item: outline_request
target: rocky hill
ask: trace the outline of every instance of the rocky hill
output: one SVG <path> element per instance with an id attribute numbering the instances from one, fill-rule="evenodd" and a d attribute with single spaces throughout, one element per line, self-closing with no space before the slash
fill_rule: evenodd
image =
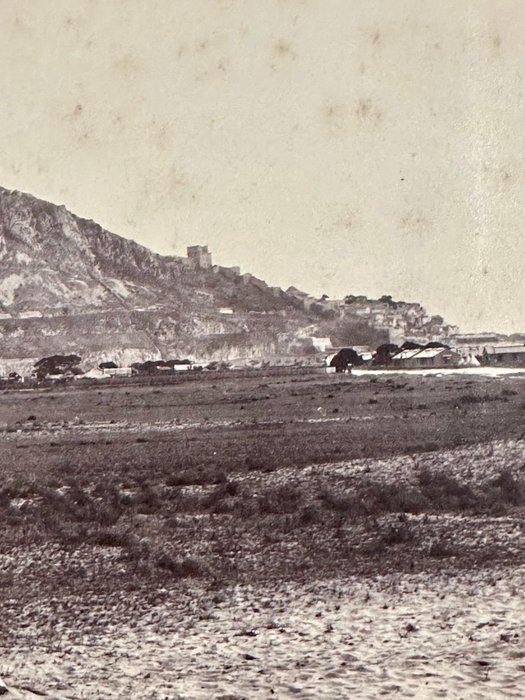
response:
<path id="1" fill-rule="evenodd" d="M 305 355 L 314 353 L 311 337 L 322 336 L 337 344 L 378 343 L 389 339 L 388 314 L 377 314 L 377 303 L 373 310 L 361 302 L 317 300 L 293 288 L 283 291 L 237 269 L 213 265 L 206 247 L 196 246 L 189 249 L 189 257 L 161 256 L 135 242 L 106 231 L 94 222 L 79 218 L 65 208 L 38 199 L 28 194 L 0 189 L 0 369 L 29 364 L 46 354 L 73 352 L 81 355 L 87 364 L 104 359 L 115 359 L 123 364 L 138 360 L 184 355 L 203 360 L 212 359 Z"/>

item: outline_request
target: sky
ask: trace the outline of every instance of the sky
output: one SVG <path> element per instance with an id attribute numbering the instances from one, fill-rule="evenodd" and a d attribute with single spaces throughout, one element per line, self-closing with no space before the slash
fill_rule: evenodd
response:
<path id="1" fill-rule="evenodd" d="M 0 0 L 0 185 L 52 201 L 163 254 L 184 254 L 187 245 L 207 243 L 217 264 L 237 265 L 274 285 L 337 297 L 353 294 L 417 301 L 465 331 L 525 331 L 524 239 L 522 228 L 525 193 L 525 5 L 519 0 L 81 0 Z"/>

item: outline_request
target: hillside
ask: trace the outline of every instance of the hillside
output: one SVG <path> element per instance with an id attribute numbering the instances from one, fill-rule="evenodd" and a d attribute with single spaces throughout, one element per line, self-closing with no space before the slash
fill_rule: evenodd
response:
<path id="1" fill-rule="evenodd" d="M 77 217 L 65 208 L 38 199 L 28 194 L 0 188 L 0 354 L 5 366 L 27 365 L 46 354 L 76 351 L 88 363 L 103 359 L 116 359 L 123 362 L 188 354 L 198 359 L 251 358 L 313 354 L 312 336 L 323 336 L 335 344 L 364 343 L 376 344 L 388 340 L 394 323 L 386 313 L 378 313 L 378 308 L 391 309 L 392 301 L 369 302 L 364 296 L 335 302 L 325 298 L 318 300 L 294 288 L 284 291 L 235 268 L 213 265 L 206 247 L 194 246 L 188 250 L 189 257 L 162 256 L 138 244 L 107 231 L 94 222 Z M 402 327 L 405 334 L 417 327 L 409 324 Z M 394 321 L 399 325 L 399 311 Z"/>

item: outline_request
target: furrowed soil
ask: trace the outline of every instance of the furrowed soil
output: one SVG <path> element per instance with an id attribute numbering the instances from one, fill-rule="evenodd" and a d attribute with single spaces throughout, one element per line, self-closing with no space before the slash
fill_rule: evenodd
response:
<path id="1" fill-rule="evenodd" d="M 521 374 L 501 377 L 380 375 L 370 376 L 216 377 L 210 374 L 197 381 L 149 386 L 128 383 L 83 386 L 81 381 L 62 387 L 0 393 L 0 519 L 1 674 L 7 697 L 98 698 L 375 698 L 379 697 L 522 698 L 525 685 L 525 423 L 525 380 Z"/>

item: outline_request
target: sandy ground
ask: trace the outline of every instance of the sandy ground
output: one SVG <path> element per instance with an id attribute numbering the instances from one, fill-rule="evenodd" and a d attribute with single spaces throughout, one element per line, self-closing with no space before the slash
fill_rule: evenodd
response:
<path id="1" fill-rule="evenodd" d="M 265 572 L 282 560 L 305 563 L 312 549 L 312 562 L 324 560 L 315 547 L 326 543 L 332 557 L 332 541 L 321 525 L 282 534 L 263 549 L 246 545 L 262 522 L 253 516 L 248 530 L 241 514 L 228 531 L 243 559 L 245 584 L 190 578 L 170 584 L 153 581 L 151 600 L 144 589 L 98 589 L 99 576 L 123 566 L 117 546 L 61 549 L 57 541 L 16 548 L 18 529 L 12 527 L 13 548 L 7 539 L 0 555 L 3 619 L 0 668 L 7 698 L 107 699 L 130 698 L 139 700 L 289 698 L 400 698 L 501 699 L 525 697 L 525 532 L 521 506 L 498 514 L 440 510 L 407 515 L 404 522 L 417 536 L 413 543 L 392 546 L 404 563 L 408 557 L 427 557 L 423 567 L 398 566 L 395 573 L 358 577 L 354 560 L 341 548 L 334 569 L 314 569 L 281 580 L 279 573 L 267 578 L 252 576 L 252 560 Z M 349 459 L 336 453 L 320 462 L 276 458 L 277 467 L 267 472 L 234 462 L 228 472 L 250 495 L 299 483 L 306 502 L 328 484 L 334 493 L 343 493 L 365 480 L 413 486 L 420 470 L 450 475 L 478 490 L 505 469 L 521 480 L 525 467 L 525 436 L 521 434 L 522 394 L 508 390 L 509 401 L 474 402 L 456 412 L 454 390 L 448 399 L 444 387 L 423 397 L 431 406 L 406 419 L 404 408 L 398 410 L 398 425 L 415 424 L 422 411 L 447 411 L 465 427 L 471 411 L 479 421 L 485 416 L 515 416 L 517 428 L 513 438 L 394 456 Z M 124 445 L 115 438 L 138 430 L 181 435 L 180 430 L 213 425 L 226 428 L 218 437 L 234 435 L 224 454 L 235 456 L 246 433 L 230 431 L 242 406 L 243 422 L 258 416 L 258 403 L 232 403 L 213 414 L 205 404 L 186 419 L 156 417 L 172 410 L 161 405 L 167 396 L 151 392 L 152 417 L 142 422 L 131 414 L 111 423 L 96 418 L 107 406 L 92 403 L 86 419 L 65 421 L 41 409 L 55 402 L 45 394 L 31 407 L 20 400 L 19 415 L 44 415 L 38 429 L 28 420 L 2 436 L 6 467 L 14 474 L 31 463 L 37 477 L 46 484 L 47 468 L 55 480 L 63 473 L 47 436 L 94 433 L 101 444 L 72 442 L 73 449 L 110 458 Z M 420 402 L 401 387 L 389 401 L 385 382 L 376 410 L 376 386 L 371 383 L 361 401 L 342 411 L 343 399 L 331 395 L 320 399 L 317 387 L 309 410 L 304 394 L 280 400 L 285 409 L 302 409 L 301 415 L 287 423 L 289 440 L 304 440 L 304 434 L 290 431 L 298 420 L 313 431 L 317 422 L 340 422 L 358 438 L 374 417 L 386 418 L 399 405 Z M 235 513 L 206 513 L 189 508 L 176 516 L 206 526 L 161 531 L 168 544 L 175 537 L 192 537 L 191 552 L 203 557 L 215 543 L 199 537 L 212 525 L 218 536 Z M 351 549 L 362 545 L 365 534 L 372 539 L 398 516 L 396 511 L 378 515 L 376 529 L 365 533 L 363 523 L 348 516 L 340 528 Z M 162 488 L 184 496 L 218 489 L 214 481 Z M 159 531 L 160 514 L 136 515 L 143 535 Z M 425 555 L 434 541 L 444 542 L 451 551 L 442 559 Z M 388 547 L 374 560 L 378 566 L 361 571 L 391 571 Z M 65 585 L 64 570 L 79 571 L 88 568 L 78 587 Z M 83 597 L 92 577 L 98 581 L 91 599 Z M 122 453 L 138 460 L 142 446 L 134 437 L 135 451 Z M 46 457 L 39 472 L 31 448 Z M 377 435 L 381 439 L 387 421 L 382 419 Z M 258 425 L 280 421 L 262 416 Z M 101 450 L 107 436 L 112 438 L 106 453 Z M 52 481 L 57 490 L 67 488 L 62 481 Z M 274 433 L 268 432 L 269 448 L 275 444 Z M 65 393 L 55 414 L 71 396 Z M 49 593 L 49 580 L 60 584 Z M 328 441 L 328 428 L 318 439 Z M 166 457 L 175 443 L 166 443 Z M 269 522 L 282 522 L 272 513 Z"/>
<path id="2" fill-rule="evenodd" d="M 441 572 L 405 573 L 277 584 L 241 585 L 214 590 L 207 584 L 189 579 L 178 589 L 158 591 L 158 603 L 152 607 L 121 596 L 117 614 L 106 615 L 113 606 L 107 598 L 85 610 L 80 600 L 61 601 L 63 614 L 36 602 L 22 612 L 19 630 L 9 630 L 16 638 L 16 645 L 3 647 L 0 674 L 8 689 L 7 698 L 47 697 L 75 699 L 129 698 L 157 700 L 225 698 L 280 698 L 373 699 L 378 697 L 475 699 L 522 698 L 525 685 L 525 566 L 499 565 L 470 570 L 445 566 Z M 421 465 L 459 475 L 475 466 L 480 482 L 500 463 L 524 465 L 525 440 L 512 440 L 418 455 Z M 460 532 L 478 522 L 475 547 L 481 548 L 497 535 L 510 554 L 522 544 L 522 523 L 514 517 L 492 522 L 491 518 L 445 514 L 447 528 L 453 520 L 458 542 L 467 547 Z M 304 476 L 311 472 L 347 475 L 366 469 L 386 479 L 409 479 L 413 457 L 403 456 L 386 460 L 358 460 L 304 468 Z M 281 483 L 294 476 L 283 468 L 266 477 Z M 36 550 L 27 566 L 47 561 Z M 31 627 L 28 620 L 48 620 Z M 111 550 L 101 550 L 101 555 L 112 557 Z M 434 528 L 440 518 L 429 516 Z"/>
<path id="3" fill-rule="evenodd" d="M 29 647 L 3 652 L 0 670 L 13 697 L 33 697 L 28 687 L 54 698 L 271 698 L 376 698 L 380 697 L 477 699 L 522 698 L 525 685 L 525 613 L 524 596 L 525 568 L 446 575 L 397 575 L 344 581 L 321 581 L 306 587 L 288 583 L 280 588 L 254 590 L 247 586 L 224 591 L 213 601 L 206 595 L 195 595 L 184 612 L 177 600 L 168 600 L 131 624 L 124 624 L 93 639 L 82 635 L 52 651 Z"/>
<path id="4" fill-rule="evenodd" d="M 489 377 L 501 377 L 514 375 L 521 378 L 525 378 L 525 368 L 516 367 L 512 368 L 504 367 L 484 366 L 472 367 L 424 369 L 420 369 L 416 368 L 412 369 L 366 369 L 352 368 L 352 374 L 356 376 L 381 375 L 394 375 L 419 376 L 449 376 L 453 375 L 466 377 L 470 376 Z"/>

